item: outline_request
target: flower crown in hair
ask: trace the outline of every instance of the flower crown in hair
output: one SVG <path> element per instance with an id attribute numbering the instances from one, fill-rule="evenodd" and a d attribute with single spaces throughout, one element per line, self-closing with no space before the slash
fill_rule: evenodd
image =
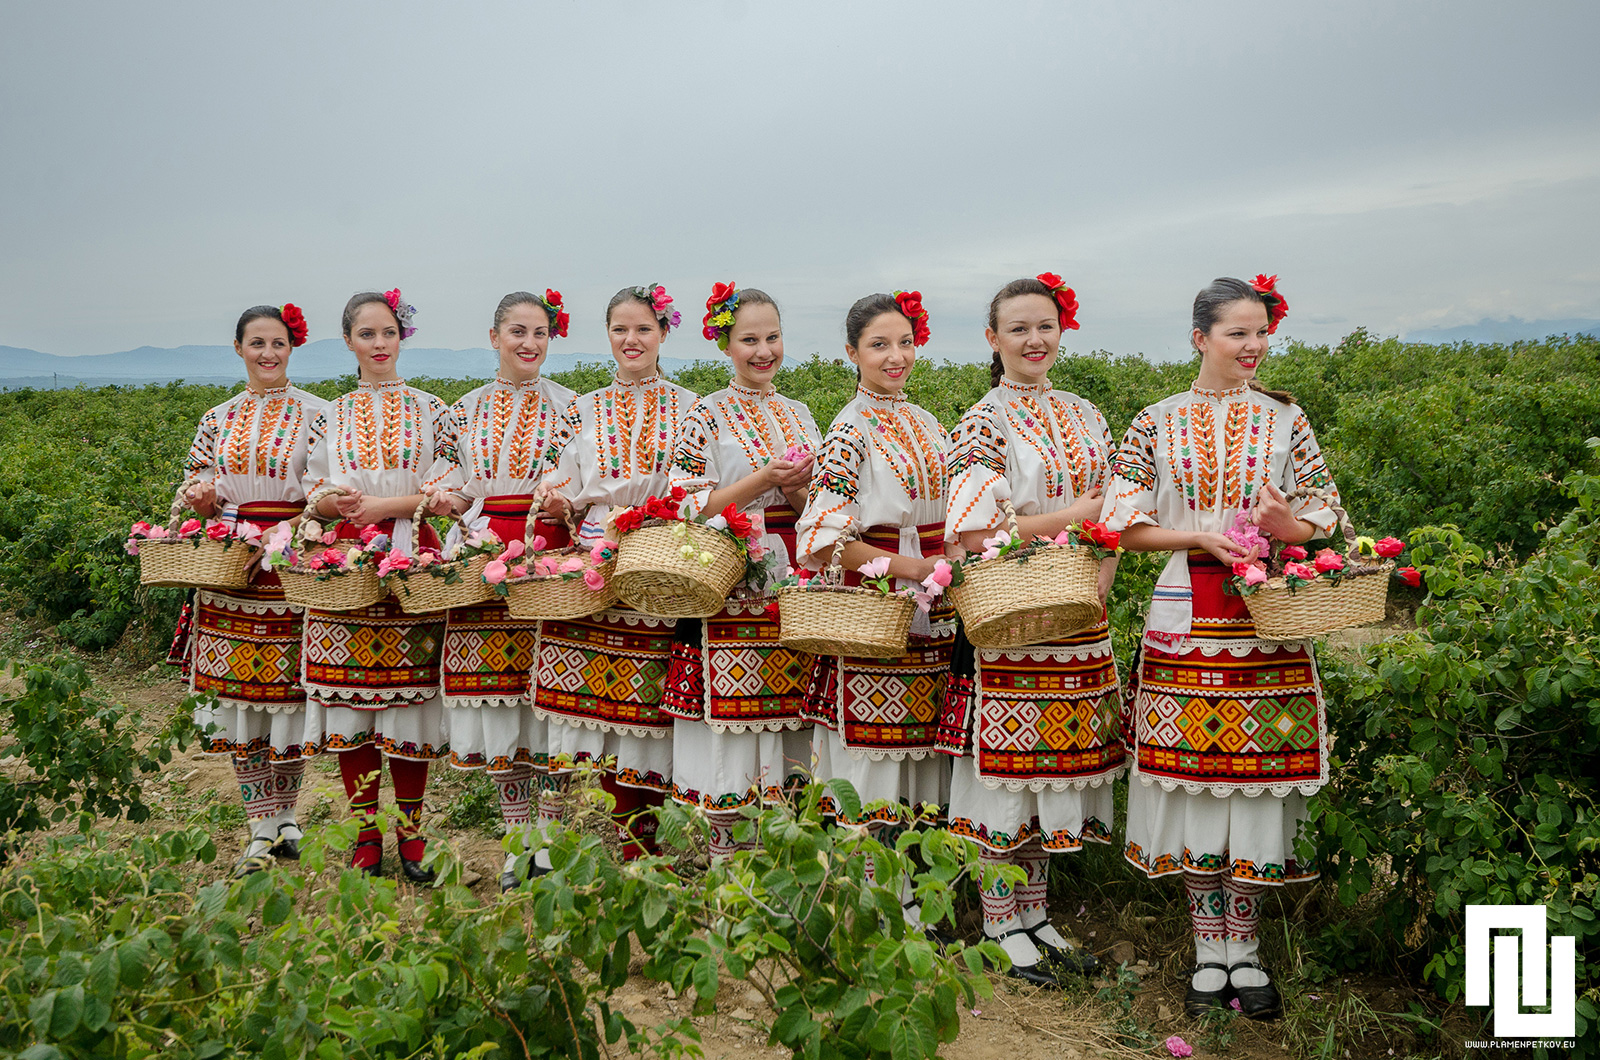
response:
<path id="1" fill-rule="evenodd" d="M 1076 315 L 1079 305 L 1074 290 L 1066 286 L 1060 276 L 1049 272 L 1040 274 L 1036 278 L 1049 289 L 1058 307 L 1058 322 L 1062 330 L 1077 330 L 1080 326 L 1076 319 Z"/>
<path id="2" fill-rule="evenodd" d="M 1268 334 L 1274 333 L 1282 319 L 1287 315 L 1287 300 L 1276 288 L 1277 275 L 1268 276 L 1264 274 L 1258 274 L 1250 286 L 1263 297 L 1269 312 Z"/>
<path id="3" fill-rule="evenodd" d="M 302 310 L 290 302 L 280 306 L 280 315 L 289 332 L 292 347 L 299 347 L 306 342 L 308 334 L 308 327 Z"/>
<path id="4" fill-rule="evenodd" d="M 547 288 L 544 297 L 538 300 L 546 311 L 550 321 L 550 333 L 552 337 L 568 337 L 569 314 L 564 310 L 561 292 Z"/>
<path id="5" fill-rule="evenodd" d="M 703 320 L 703 334 L 705 338 L 716 343 L 719 349 L 725 352 L 729 344 L 734 315 L 738 305 L 739 293 L 734 281 L 726 284 L 715 283 L 711 294 L 706 303 L 707 311 Z"/>
<path id="6" fill-rule="evenodd" d="M 384 299 L 395 315 L 400 326 L 402 339 L 409 339 L 417 330 L 412 322 L 416 310 L 414 306 L 405 303 L 402 298 L 400 289 L 396 288 L 384 293 Z"/>
<path id="7" fill-rule="evenodd" d="M 677 328 L 681 322 L 681 314 L 673 305 L 673 299 L 661 284 L 651 284 L 646 286 L 633 288 L 633 294 L 650 305 L 662 327 L 664 332 Z"/>
<path id="8" fill-rule="evenodd" d="M 911 321 L 913 328 L 913 344 L 919 347 L 926 344 L 930 336 L 928 321 L 928 313 L 923 306 L 920 291 L 893 291 L 893 296 L 901 312 Z"/>

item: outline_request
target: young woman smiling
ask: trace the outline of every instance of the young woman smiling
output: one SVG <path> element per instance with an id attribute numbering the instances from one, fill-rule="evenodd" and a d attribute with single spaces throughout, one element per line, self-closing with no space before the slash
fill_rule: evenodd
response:
<path id="1" fill-rule="evenodd" d="M 391 596 L 374 606 L 351 612 L 306 611 L 302 679 L 309 698 L 307 738 L 339 756 L 341 775 L 355 815 L 363 821 L 351 864 L 376 876 L 381 864 L 382 838 L 374 823 L 382 763 L 387 759 L 401 821 L 397 834 L 402 873 L 413 882 L 429 882 L 434 874 L 420 865 L 426 846 L 418 831 L 429 762 L 445 754 L 446 736 L 439 692 L 444 616 L 408 616 Z M 346 305 L 342 320 L 344 339 L 359 364 L 360 384 L 312 420 L 305 491 L 308 498 L 330 485 L 346 492 L 321 495 L 311 518 L 338 522 L 339 538 L 356 538 L 370 525 L 389 537 L 392 551 L 411 554 L 412 517 L 425 492 L 431 494 L 430 509 L 440 515 L 451 509 L 449 494 L 433 491 L 455 465 L 454 437 L 447 406 L 436 396 L 408 387 L 398 373 L 399 344 L 416 330 L 410 324 L 413 311 L 398 291 L 357 293 Z M 438 537 L 424 524 L 421 543 L 438 547 Z"/>
<path id="2" fill-rule="evenodd" d="M 1085 841 L 1110 843 L 1113 817 L 1112 781 L 1123 771 L 1125 753 L 1117 732 L 1119 689 L 1108 624 L 1103 618 L 1093 626 L 1057 641 L 1012 651 L 978 650 L 972 674 L 970 645 L 960 649 L 940 734 L 940 749 L 959 755 L 952 782 L 949 828 L 978 845 L 982 860 L 1024 868 L 1027 881 L 1014 890 L 1000 881 L 983 891 L 983 930 L 1012 956 L 1011 976 L 1055 986 L 1054 970 L 1091 971 L 1098 962 L 1050 924 L 1045 901 L 1049 855 L 1079 851 Z M 1006 284 L 992 299 L 985 336 L 993 351 L 992 390 L 962 416 L 953 432 L 946 539 L 976 553 L 1008 523 L 1001 502 L 1010 500 L 1022 535 L 1053 537 L 1069 526 L 1099 516 L 1112 446 L 1106 421 L 1094 405 L 1049 383 L 1065 329 L 1077 329 L 1075 292 L 1048 273 Z M 1102 566 L 1101 595 L 1104 599 L 1117 565 L 1113 559 Z"/>
<path id="3" fill-rule="evenodd" d="M 778 621 L 765 613 L 773 598 L 764 582 L 739 587 L 723 612 L 706 620 L 679 619 L 663 710 L 674 717 L 674 799 L 703 808 L 711 822 L 711 856 L 722 857 L 737 847 L 732 834 L 740 806 L 779 797 L 789 781 L 807 773 L 811 748 L 800 715 L 812 657 L 778 645 Z M 795 560 L 795 523 L 804 502 L 820 434 L 808 407 L 779 395 L 773 382 L 784 361 L 781 322 L 776 304 L 761 290 L 718 283 L 708 300 L 703 333 L 729 355 L 734 375 L 729 386 L 695 401 L 684 421 L 669 471 L 669 482 L 687 493 L 680 510 L 688 517 L 734 509 L 747 515 L 762 533 L 759 543 L 766 572 L 776 581 Z"/>
<path id="4" fill-rule="evenodd" d="M 840 555 L 848 584 L 859 584 L 858 567 L 878 559 L 887 560 L 888 572 L 904 588 L 929 580 L 945 550 L 946 434 L 934 415 L 907 400 L 904 391 L 920 345 L 928 341 L 927 313 L 917 292 L 872 295 L 855 302 L 845 320 L 846 353 L 859 369 L 858 394 L 837 415 L 823 441 L 806 506 L 797 526 L 800 560 L 813 570 L 828 565 L 839 540 L 848 540 Z M 938 709 L 944 697 L 955 633 L 954 609 L 942 603 L 914 619 L 908 653 L 895 659 L 818 658 L 807 695 L 806 716 L 815 723 L 813 750 L 816 779 L 847 778 L 864 803 L 886 802 L 889 807 L 868 811 L 855 821 L 836 806 L 842 823 L 867 825 L 885 842 L 925 804 L 944 805 L 949 794 L 949 759 L 933 753 Z M 907 881 L 901 882 L 908 923 L 921 926 Z"/>
<path id="5" fill-rule="evenodd" d="M 548 721 L 551 786 L 563 785 L 573 762 L 588 760 L 605 766 L 603 784 L 615 801 L 614 812 L 626 859 L 654 852 L 655 813 L 672 784 L 672 719 L 659 710 L 675 623 L 619 606 L 581 620 L 543 622 L 531 693 L 535 714 Z M 553 466 L 543 484 L 546 511 L 556 518 L 572 517 L 585 546 L 604 540 L 611 509 L 643 504 L 648 497 L 665 493 L 670 459 L 683 418 L 697 396 L 658 375 L 659 345 L 681 317 L 663 286 L 655 284 L 621 289 L 608 303 L 606 319 L 617 374 L 609 385 L 570 402 L 551 447 Z"/>
<path id="6" fill-rule="evenodd" d="M 200 728 L 217 727 L 202 738 L 205 753 L 231 755 L 251 834 L 234 873 L 244 875 L 269 866 L 274 858 L 298 859 L 297 800 L 305 764 L 306 694 L 300 682 L 302 620 L 299 611 L 287 605 L 276 573 L 256 569 L 247 588 L 226 591 L 198 589 L 182 654 L 192 692 L 213 697 L 195 712 Z M 200 516 L 253 524 L 263 530 L 301 513 L 310 421 L 327 406 L 322 399 L 289 384 L 287 376 L 291 350 L 304 343 L 308 332 L 303 314 L 295 305 L 253 307 L 241 315 L 236 326 L 235 350 L 245 364 L 246 390 L 203 415 L 185 465 L 187 502 Z"/>
<path id="7" fill-rule="evenodd" d="M 1254 378 L 1287 305 L 1270 276 L 1250 282 L 1217 278 L 1194 298 L 1191 338 L 1202 364 L 1192 388 L 1148 407 L 1134 420 L 1113 459 L 1105 507 L 1107 523 L 1128 550 L 1172 552 L 1157 584 L 1134 672 L 1126 727 L 1134 736 L 1125 858 L 1148 876 L 1183 875 L 1198 954 L 1185 1005 L 1192 1014 L 1236 997 L 1245 1016 L 1268 1019 L 1280 1010 L 1279 994 L 1257 958 L 1259 905 L 1265 887 L 1316 878 L 1314 867 L 1297 862 L 1293 843 L 1306 815 L 1306 799 L 1328 779 L 1326 710 L 1309 642 L 1271 644 L 1258 639 L 1243 598 L 1223 592 L 1233 564 L 1253 560 L 1260 546 L 1243 544 L 1245 522 L 1287 546 L 1330 534 L 1338 521 L 1330 503 L 1315 499 L 1285 502 L 1288 491 L 1312 487 L 1336 492 L 1309 423 L 1290 395 L 1262 390 Z"/>
<path id="8" fill-rule="evenodd" d="M 504 296 L 495 311 L 488 339 L 498 354 L 498 377 L 456 400 L 450 411 L 460 471 L 449 481 L 468 527 L 493 529 L 503 543 L 522 542 L 535 490 L 550 466 L 547 459 L 562 414 L 576 394 L 540 375 L 552 338 L 567 335 L 568 318 L 559 292 L 547 289 L 543 297 L 524 291 Z M 540 623 L 513 620 L 499 600 L 448 611 L 443 651 L 443 691 L 450 734 L 450 763 L 459 769 L 484 769 L 495 783 L 506 830 L 532 840 L 530 812 L 536 786 L 547 789 L 548 725 L 531 710 L 530 674 L 535 662 Z M 563 546 L 569 538 L 564 523 L 548 522 L 539 531 L 549 549 Z M 540 823 L 559 818 L 561 807 L 552 793 L 540 797 Z M 500 882 L 503 891 L 516 886 L 515 854 L 508 853 Z M 540 848 L 531 862 L 535 874 L 549 869 L 548 855 Z"/>

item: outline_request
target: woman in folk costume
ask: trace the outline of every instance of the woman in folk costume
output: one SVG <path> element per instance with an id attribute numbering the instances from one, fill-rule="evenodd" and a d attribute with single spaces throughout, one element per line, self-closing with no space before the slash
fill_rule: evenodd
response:
<path id="1" fill-rule="evenodd" d="M 734 375 L 729 386 L 695 401 L 684 421 L 669 471 L 669 482 L 687 493 L 680 509 L 686 518 L 732 509 L 750 519 L 762 533 L 758 545 L 764 576 L 736 590 L 724 612 L 704 620 L 680 619 L 662 710 L 674 717 L 674 799 L 704 809 L 711 823 L 711 857 L 722 857 L 740 846 L 732 837 L 740 806 L 781 796 L 787 782 L 809 772 L 811 738 L 800 717 L 813 656 L 780 646 L 769 586 L 795 562 L 795 524 L 805 499 L 820 434 L 808 407 L 779 395 L 773 382 L 784 361 L 778 306 L 762 291 L 717 283 L 708 299 L 703 334 L 730 355 Z"/>
<path id="2" fill-rule="evenodd" d="M 465 524 L 471 529 L 489 528 L 507 545 L 522 543 L 535 490 L 548 468 L 545 457 L 573 391 L 540 376 L 552 338 L 567 335 L 568 318 L 558 291 L 546 290 L 544 297 L 523 291 L 506 295 L 497 306 L 488 338 L 500 357 L 497 378 L 457 399 L 450 411 L 459 469 L 448 481 Z M 537 652 L 538 622 L 512 619 L 503 601 L 497 600 L 448 611 L 442 665 L 452 767 L 486 770 L 496 786 L 506 831 L 530 832 L 531 803 L 548 764 L 548 725 L 531 710 L 530 677 Z M 567 545 L 568 533 L 563 523 L 539 523 L 537 534 L 549 549 Z M 509 853 L 499 882 L 503 891 L 516 886 L 515 855 Z M 534 858 L 534 872 L 549 869 L 548 855 L 540 849 Z M 547 798 L 541 801 L 541 821 L 547 811 L 558 818 L 560 807 Z"/>
<path id="3" fill-rule="evenodd" d="M 392 596 L 375 605 L 350 612 L 306 611 L 302 677 L 309 699 L 307 737 L 339 755 L 341 776 L 354 813 L 362 822 L 351 864 L 375 876 L 380 870 L 383 839 L 374 822 L 383 762 L 387 759 L 401 822 L 397 835 L 402 872 L 412 882 L 429 882 L 434 874 L 421 866 L 426 844 L 418 831 L 429 762 L 445 754 L 444 712 L 440 697 L 440 651 L 444 635 L 444 615 L 408 615 Z M 371 527 L 388 536 L 391 552 L 409 556 L 412 548 L 412 517 L 426 492 L 435 515 L 449 511 L 450 498 L 427 479 L 433 468 L 442 476 L 456 461 L 448 407 L 436 396 L 408 387 L 397 371 L 400 342 L 414 333 L 413 310 L 397 290 L 356 294 L 345 306 L 342 323 L 344 338 L 359 364 L 360 383 L 313 420 L 305 487 L 316 508 L 306 516 L 337 524 L 340 539 L 356 539 Z M 420 544 L 438 548 L 438 537 L 424 523 Z"/>
<path id="4" fill-rule="evenodd" d="M 977 650 L 970 694 L 953 686 L 940 736 L 941 750 L 966 755 L 954 764 L 948 827 L 977 844 L 983 861 L 1020 866 L 1028 878 L 1017 890 L 999 881 L 982 893 L 984 934 L 1000 944 L 1012 959 L 1011 976 L 1055 986 L 1049 965 L 1087 973 L 1098 963 L 1051 925 L 1046 905 L 1048 855 L 1081 851 L 1084 841 L 1111 842 L 1114 780 L 1124 769 L 1125 753 L 1118 730 L 1119 689 L 1108 624 L 1104 618 L 1088 628 L 1051 643 L 1007 651 Z M 953 431 L 946 538 L 980 554 L 998 531 L 1010 529 L 1002 502 L 1011 502 L 1023 538 L 1054 538 L 1071 526 L 1099 516 L 1112 447 L 1107 423 L 1092 402 L 1052 387 L 1048 373 L 1056 362 L 1064 330 L 1076 328 L 1077 297 L 1054 273 L 1007 283 L 991 300 L 986 337 L 993 351 L 992 389 L 963 415 Z M 1103 600 L 1115 575 L 1115 559 L 1101 566 L 1100 592 Z"/>
<path id="5" fill-rule="evenodd" d="M 1129 698 L 1134 756 L 1128 808 L 1126 859 L 1151 877 L 1183 874 L 1198 955 L 1185 1006 L 1193 1013 L 1236 997 L 1245 1016 L 1268 1019 L 1280 1010 L 1279 994 L 1257 958 L 1259 906 L 1265 887 L 1315 878 L 1315 870 L 1296 861 L 1293 843 L 1305 817 L 1306 798 L 1328 780 L 1325 704 L 1310 643 L 1271 644 L 1258 639 L 1243 598 L 1223 592 L 1234 565 L 1257 557 L 1256 531 L 1293 546 L 1333 531 L 1337 514 L 1321 499 L 1287 502 L 1284 495 L 1298 488 L 1334 489 L 1307 418 L 1289 395 L 1262 390 L 1254 378 L 1287 306 L 1272 277 L 1259 276 L 1253 284 L 1229 278 L 1215 280 L 1195 297 L 1191 339 L 1202 360 L 1192 388 L 1148 407 L 1134 420 L 1113 460 L 1105 507 L 1107 524 L 1130 550 L 1172 552 L 1156 586 Z"/>
<path id="6" fill-rule="evenodd" d="M 797 534 L 801 561 L 812 570 L 828 566 L 839 541 L 846 540 L 840 558 L 849 584 L 860 584 L 859 567 L 880 559 L 900 587 L 936 586 L 936 564 L 945 554 L 946 434 L 934 415 L 906 399 L 904 392 L 919 347 L 928 340 L 927 313 L 917 292 L 872 295 L 855 302 L 846 318 L 846 353 L 859 369 L 857 396 L 838 413 L 824 439 Z M 836 806 L 844 823 L 866 825 L 885 841 L 921 804 L 945 805 L 951 780 L 947 757 L 933 753 L 938 709 L 945 694 L 955 633 L 954 609 L 943 604 L 913 618 L 908 654 L 893 659 L 819 657 L 805 711 L 816 724 L 813 741 L 815 779 L 845 778 L 864 802 L 888 802 L 852 821 Z M 908 923 L 921 927 L 908 880 L 901 885 Z"/>
<path id="7" fill-rule="evenodd" d="M 205 753 L 232 755 L 251 836 L 234 872 L 241 876 L 268 867 L 274 858 L 298 859 L 300 830 L 296 822 L 296 806 L 305 764 L 305 692 L 300 683 L 302 615 L 287 604 L 276 573 L 255 569 L 245 589 L 197 590 L 187 649 L 191 692 L 214 697 L 197 709 L 195 720 L 202 730 L 215 726 L 203 739 Z M 328 403 L 288 383 L 287 373 L 291 350 L 306 342 L 307 324 L 298 306 L 250 308 L 238 320 L 234 347 L 246 367 L 247 389 L 202 416 L 186 465 L 186 502 L 202 517 L 264 529 L 301 514 L 310 422 Z"/>
<path id="8" fill-rule="evenodd" d="M 543 622 L 533 677 L 534 713 L 548 721 L 553 806 L 573 762 L 588 760 L 604 765 L 603 785 L 615 800 L 614 814 L 627 860 L 655 851 L 655 815 L 672 783 L 672 719 L 660 710 L 675 623 L 616 606 L 586 619 Z M 697 395 L 660 377 L 658 367 L 660 344 L 681 317 L 663 286 L 655 284 L 619 290 L 607 307 L 608 334 L 617 369 L 612 383 L 570 402 L 554 443 L 554 468 L 544 480 L 545 508 L 554 518 L 574 518 L 582 545 L 592 546 L 606 539 L 607 523 L 614 510 L 643 504 L 647 498 L 668 493 L 667 472 L 680 425 Z"/>

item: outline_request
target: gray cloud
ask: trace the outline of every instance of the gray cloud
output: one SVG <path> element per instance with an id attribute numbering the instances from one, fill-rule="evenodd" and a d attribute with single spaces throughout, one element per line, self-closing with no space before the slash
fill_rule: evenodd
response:
<path id="1" fill-rule="evenodd" d="M 520 4 L 10 5 L 0 27 L 0 343 L 70 354 L 224 341 L 238 310 L 262 300 L 296 300 L 308 310 L 314 339 L 334 335 L 339 307 L 353 290 L 399 284 L 417 306 L 426 346 L 482 346 L 492 305 L 507 289 L 558 286 L 575 311 L 570 349 L 605 351 L 601 309 L 620 285 L 665 281 L 693 322 L 714 279 L 765 287 L 783 303 L 790 355 L 838 351 L 843 312 L 857 296 L 895 286 L 920 287 L 932 314 L 934 357 L 975 354 L 989 294 L 1009 277 L 1051 268 L 1079 289 L 1083 326 L 1069 345 L 1159 356 L 1183 351 L 1189 298 L 1212 275 L 1279 272 L 1293 307 L 1286 333 L 1323 342 L 1362 324 L 1384 333 L 1510 316 L 1600 317 L 1593 251 L 1600 233 L 1600 87 L 1589 74 L 1600 15 L 1592 4 L 1431 3 L 1406 5 L 806 3 Z M 715 354 L 690 326 L 667 345 L 674 357 Z"/>

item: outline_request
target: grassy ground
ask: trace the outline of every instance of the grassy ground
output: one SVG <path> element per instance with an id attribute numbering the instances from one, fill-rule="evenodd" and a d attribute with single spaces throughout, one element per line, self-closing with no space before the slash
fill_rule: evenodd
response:
<path id="1" fill-rule="evenodd" d="M 1360 938 L 1362 913 L 1342 908 L 1319 884 L 1270 890 L 1263 917 L 1265 963 L 1276 970 L 1286 1001 L 1285 1019 L 1260 1025 L 1225 1012 L 1197 1022 L 1182 1015 L 1182 997 L 1192 953 L 1181 885 L 1175 880 L 1147 882 L 1131 873 L 1114 847 L 1094 847 L 1075 857 L 1057 859 L 1052 886 L 1052 915 L 1061 928 L 1099 954 L 1109 971 L 1096 981 L 1075 981 L 1059 991 L 1042 991 L 997 978 L 995 997 L 963 1016 L 961 1034 L 942 1054 L 955 1060 L 997 1060 L 1028 1054 L 1067 1057 L 1165 1056 L 1168 1036 L 1179 1035 L 1202 1057 L 1281 1058 L 1456 1057 L 1475 1033 L 1463 1007 L 1448 1008 L 1417 985 L 1377 970 L 1337 975 L 1319 961 L 1317 939 L 1330 931 Z M 185 825 L 202 824 L 213 832 L 220 852 L 215 865 L 196 868 L 195 883 L 227 871 L 239 853 L 245 827 L 228 760 L 188 753 L 145 784 L 153 818 L 140 824 L 104 822 L 113 838 Z M 495 791 L 481 773 L 462 773 L 439 766 L 430 778 L 425 811 L 433 829 L 457 850 L 480 897 L 491 900 L 501 861 Z M 159 729 L 183 700 L 184 687 L 169 668 L 129 662 L 151 656 L 136 627 L 122 652 L 77 655 L 91 668 L 98 696 L 135 706 L 148 731 Z M 730 983 L 719 998 L 718 1015 L 698 1021 L 707 1058 L 781 1057 L 763 1044 L 771 1016 L 756 993 Z M 313 760 L 302 793 L 301 820 L 313 828 L 342 814 L 343 792 L 332 755 Z M 68 650 L 48 627 L 12 618 L 0 624 L 0 657 L 36 662 Z M 636 976 L 616 1000 L 636 1021 L 648 1024 L 678 1013 L 680 1003 L 661 985 Z M 975 894 L 960 909 L 960 929 L 973 938 L 980 928 Z M 702 856 L 690 854 L 679 867 L 692 874 Z"/>

